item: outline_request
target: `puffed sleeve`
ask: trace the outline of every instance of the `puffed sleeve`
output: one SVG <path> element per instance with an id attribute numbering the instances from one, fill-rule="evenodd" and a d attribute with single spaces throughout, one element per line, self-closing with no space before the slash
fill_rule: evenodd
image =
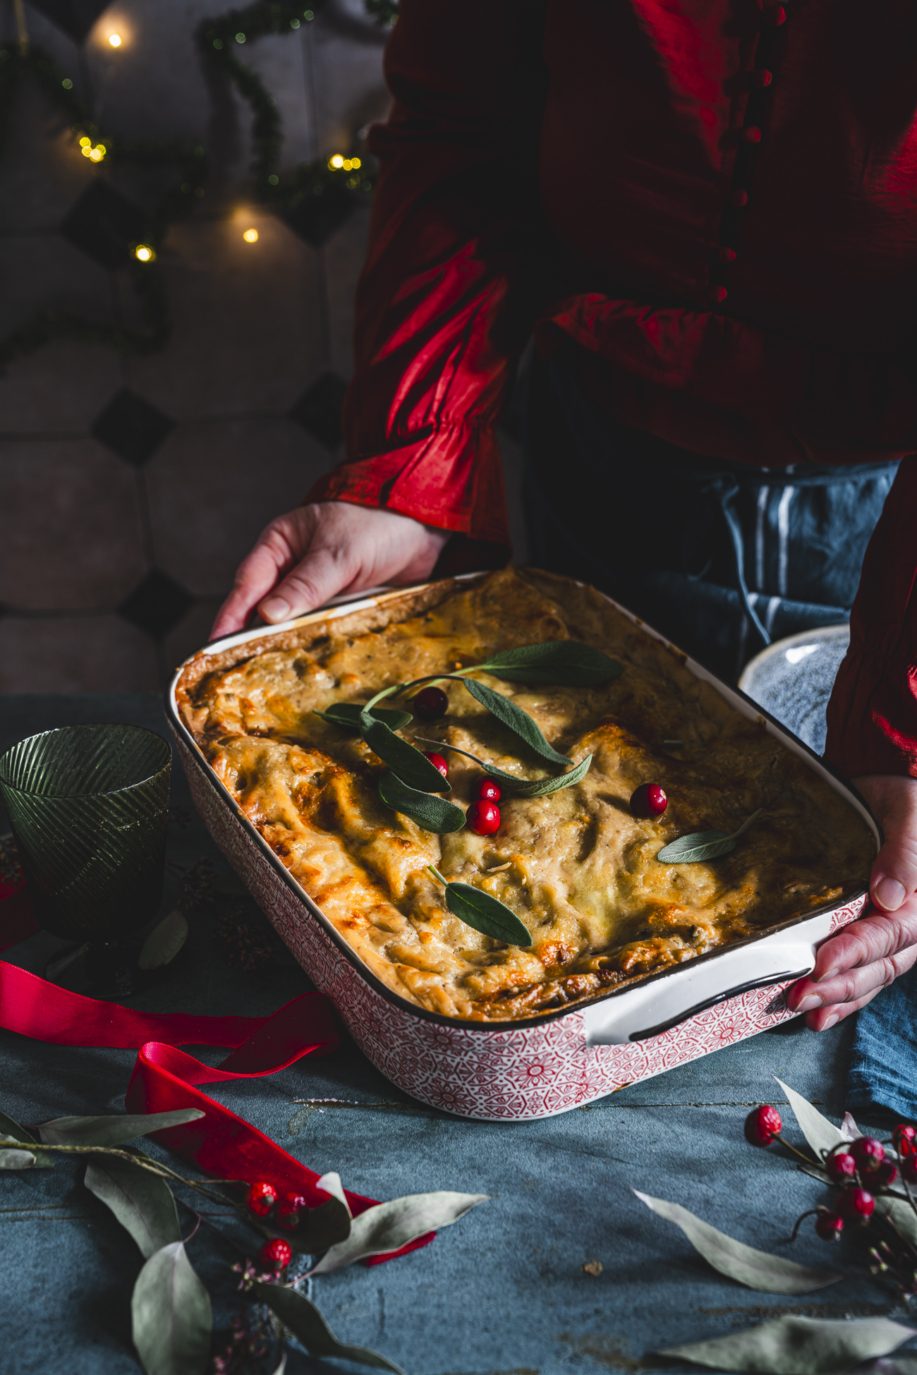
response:
<path id="1" fill-rule="evenodd" d="M 917 777 L 917 457 L 903 459 L 866 553 L 858 594 L 851 615 L 851 647 L 841 666 L 828 709 L 828 736 L 826 758 L 847 776 L 887 773 Z"/>
<path id="2" fill-rule="evenodd" d="M 370 148 L 380 162 L 367 259 L 358 288 L 355 331 L 355 373 L 345 401 L 346 463 L 322 477 L 309 494 L 309 500 L 335 499 L 390 509 L 477 540 L 507 542 L 505 503 L 495 424 L 515 357 L 530 330 L 536 309 L 538 220 L 535 171 L 541 90 L 541 7 L 526 0 L 405 0 L 387 48 L 384 72 L 395 101 L 389 119 L 370 133 Z"/>

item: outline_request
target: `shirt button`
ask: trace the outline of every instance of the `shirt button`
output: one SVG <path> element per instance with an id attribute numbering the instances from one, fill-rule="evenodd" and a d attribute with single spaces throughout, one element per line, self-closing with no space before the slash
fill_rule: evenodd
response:
<path id="1" fill-rule="evenodd" d="M 788 15 L 786 5 L 778 4 L 770 8 L 765 10 L 762 15 L 763 22 L 770 27 L 777 28 L 782 27 L 787 21 Z"/>
<path id="2" fill-rule="evenodd" d="M 743 137 L 746 142 L 752 144 L 759 144 L 762 140 L 762 131 L 759 126 L 751 125 L 744 128 L 743 133 Z"/>
<path id="3" fill-rule="evenodd" d="M 760 89 L 765 89 L 772 85 L 774 78 L 773 72 L 767 68 L 758 68 L 753 74 L 753 79 L 754 85 Z"/>
<path id="4" fill-rule="evenodd" d="M 734 262 L 737 258 L 737 254 L 735 249 L 729 246 L 721 246 L 718 252 L 718 257 L 720 262 L 727 264 Z"/>
<path id="5" fill-rule="evenodd" d="M 743 189 L 737 189 L 732 192 L 730 199 L 733 206 L 737 208 L 745 208 L 749 202 L 749 194 L 747 190 Z"/>

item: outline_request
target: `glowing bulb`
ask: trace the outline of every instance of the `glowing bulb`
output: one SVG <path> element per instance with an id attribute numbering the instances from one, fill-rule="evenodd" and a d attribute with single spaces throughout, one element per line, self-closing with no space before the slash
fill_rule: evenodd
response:
<path id="1" fill-rule="evenodd" d="M 79 140 L 79 146 L 84 149 L 91 147 L 92 143 L 91 139 L 87 136 L 82 136 Z"/>
<path id="2" fill-rule="evenodd" d="M 337 153 L 330 156 L 328 160 L 328 165 L 331 170 L 339 170 L 343 169 L 345 160 L 341 154 Z"/>
<path id="3" fill-rule="evenodd" d="M 123 37 L 118 31 L 112 31 L 107 36 L 107 41 L 110 47 L 114 49 L 119 49 L 123 43 Z"/>
<path id="4" fill-rule="evenodd" d="M 353 157 L 351 160 L 351 165 L 352 169 L 357 170 L 361 169 L 362 164 L 362 160 L 358 157 Z"/>
<path id="5" fill-rule="evenodd" d="M 156 255 L 155 251 L 151 245 L 144 243 L 139 243 L 132 248 L 133 258 L 144 265 L 155 261 Z"/>
<path id="6" fill-rule="evenodd" d="M 104 144 L 98 144 L 93 147 L 83 150 L 85 156 L 94 163 L 99 163 L 106 157 L 107 150 Z"/>
<path id="7" fill-rule="evenodd" d="M 249 244 L 254 244 L 258 242 L 260 237 L 259 230 L 253 226 L 245 229 L 242 233 L 242 239 Z"/>

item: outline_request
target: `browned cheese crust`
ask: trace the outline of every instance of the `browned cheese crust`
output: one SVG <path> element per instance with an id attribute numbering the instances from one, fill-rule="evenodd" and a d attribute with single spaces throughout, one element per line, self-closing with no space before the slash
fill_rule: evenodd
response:
<path id="1" fill-rule="evenodd" d="M 502 571 L 471 585 L 438 584 L 378 608 L 322 621 L 217 655 L 199 654 L 186 668 L 179 683 L 179 710 L 214 771 L 260 833 L 353 950 L 384 983 L 412 1002 L 442 1014 L 486 1021 L 518 1019 L 548 1012 L 777 926 L 863 889 L 874 847 L 868 828 L 852 807 L 757 721 L 742 717 L 711 687 L 686 670 L 681 656 L 655 641 L 594 591 L 542 573 Z M 619 678 L 599 688 L 533 687 L 481 677 L 532 715 L 550 741 L 576 761 L 593 751 L 594 764 L 580 784 L 541 798 L 503 798 L 501 829 L 489 838 L 465 830 L 440 838 L 384 806 L 375 794 L 381 763 L 362 741 L 314 714 L 336 701 L 362 702 L 384 685 L 469 665 L 500 648 L 569 637 L 598 646 L 624 665 Z M 453 681 L 446 718 L 432 723 L 411 722 L 402 732 L 455 744 L 525 778 L 543 774 L 538 760 Z M 510 905 L 534 936 L 531 949 L 508 947 L 471 929 L 446 911 L 430 863 L 451 879 L 473 883 Z M 710 863 L 669 865 L 654 857 L 662 846 L 683 833 L 712 829 L 731 831 L 758 807 L 764 812 L 729 855 Z M 645 781 L 662 783 L 670 799 L 664 816 L 649 822 L 630 815 L 632 790 Z M 481 775 L 477 767 L 454 752 L 448 756 L 454 801 L 467 804 Z"/>

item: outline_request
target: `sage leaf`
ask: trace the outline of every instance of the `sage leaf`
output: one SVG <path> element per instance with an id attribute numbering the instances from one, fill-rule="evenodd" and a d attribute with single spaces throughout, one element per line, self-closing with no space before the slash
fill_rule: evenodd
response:
<path id="1" fill-rule="evenodd" d="M 864 1361 L 887 1355 L 917 1335 L 917 1331 L 882 1317 L 842 1320 L 831 1320 L 786 1316 L 728 1336 L 668 1348 L 657 1353 L 728 1372 L 752 1372 L 756 1375 L 833 1375 L 852 1370 Z"/>
<path id="2" fill-rule="evenodd" d="M 472 697 L 488 710 L 491 714 L 541 757 L 563 767 L 573 761 L 553 748 L 532 717 L 508 698 L 483 684 L 471 679 L 463 679 L 463 684 Z"/>
<path id="3" fill-rule="evenodd" d="M 189 932 L 188 922 L 181 910 L 175 909 L 162 918 L 148 935 L 142 945 L 137 961 L 139 969 L 150 970 L 165 967 L 174 960 L 186 943 Z"/>
<path id="4" fill-rule="evenodd" d="M 696 1216 L 684 1207 L 634 1190 L 637 1197 L 655 1213 L 679 1228 L 702 1257 L 719 1273 L 750 1288 L 770 1293 L 802 1294 L 821 1289 L 839 1281 L 843 1276 L 839 1272 L 821 1268 L 813 1269 L 792 1261 L 751 1247 L 729 1236 Z"/>
<path id="5" fill-rule="evenodd" d="M 416 737 L 426 743 L 464 756 L 476 764 L 491 778 L 500 783 L 506 792 L 521 797 L 531 797 L 547 795 L 578 783 L 588 772 L 594 756 L 590 753 L 565 773 L 534 779 L 524 779 L 506 771 L 460 747 L 430 738 Z"/>
<path id="6" fill-rule="evenodd" d="M 390 768 L 405 784 L 423 792 L 451 792 L 450 784 L 421 751 L 397 735 L 383 722 L 374 720 L 364 711 L 361 716 L 362 734 L 364 741 Z"/>
<path id="7" fill-rule="evenodd" d="M 447 909 L 470 927 L 511 945 L 529 947 L 532 943 L 532 937 L 519 917 L 504 903 L 470 884 L 459 882 L 450 882 L 431 864 L 429 871 L 445 888 L 445 901 Z"/>
<path id="8" fill-rule="evenodd" d="M 333 703 L 323 711 L 314 713 L 330 723 L 358 733 L 362 733 L 362 724 L 361 717 L 364 709 L 363 705 L 350 703 Z M 381 721 L 393 731 L 401 729 L 412 720 L 412 713 L 401 709 L 378 706 L 373 706 L 368 714 L 374 719 Z"/>
<path id="9" fill-rule="evenodd" d="M 132 1337 L 146 1375 L 205 1375 L 210 1363 L 212 1314 L 209 1295 L 189 1262 L 183 1242 L 177 1241 L 168 1244 L 157 1251 L 146 1261 L 135 1283 L 132 1298 Z"/>
<path id="10" fill-rule="evenodd" d="M 452 833 L 461 830 L 465 824 L 465 813 L 462 808 L 437 795 L 420 791 L 410 786 L 390 771 L 384 771 L 378 780 L 377 789 L 381 801 L 390 808 L 416 822 L 422 829 L 438 834 Z"/>
<path id="11" fill-rule="evenodd" d="M 342 1343 L 330 1329 L 318 1308 L 302 1293 L 289 1286 L 256 1282 L 254 1288 L 259 1299 L 266 1304 L 283 1324 L 311 1355 L 343 1359 L 367 1366 L 390 1371 L 395 1375 L 404 1375 L 402 1369 L 392 1361 L 368 1348 Z"/>
<path id="12" fill-rule="evenodd" d="M 689 863 L 704 862 L 724 856 L 735 849 L 736 841 L 761 813 L 760 808 L 746 819 L 736 831 L 729 833 L 716 830 L 687 834 L 676 839 L 657 853 L 656 860 L 668 863 Z"/>
<path id="13" fill-rule="evenodd" d="M 478 667 L 505 681 L 535 684 L 552 684 L 576 686 L 593 686 L 611 681 L 622 672 L 622 665 L 591 646 L 572 640 L 542 642 L 499 651 Z"/>
<path id="14" fill-rule="evenodd" d="M 0 1148 L 0 1170 L 19 1170 L 36 1168 L 44 1165 L 46 1161 L 39 1161 L 38 1157 L 30 1150 L 13 1148 Z"/>
<path id="15" fill-rule="evenodd" d="M 804 1137 L 819 1161 L 834 1148 L 848 1143 L 849 1137 L 825 1117 L 806 1099 L 775 1076 L 775 1080 L 785 1095 Z"/>
<path id="16" fill-rule="evenodd" d="M 146 1169 L 115 1157 L 107 1157 L 87 1165 L 84 1177 L 85 1187 L 105 1204 L 135 1241 L 145 1260 L 170 1243 L 182 1240 L 176 1204 L 172 1192 L 164 1180 Z"/>
<path id="17" fill-rule="evenodd" d="M 132 1140 L 199 1119 L 205 1115 L 200 1109 L 180 1109 L 171 1111 L 149 1114 L 132 1114 L 62 1117 L 39 1125 L 37 1129 L 41 1141 L 53 1144 L 99 1146 L 116 1146 Z"/>
<path id="18" fill-rule="evenodd" d="M 369 1257 L 398 1250 L 420 1237 L 455 1223 L 471 1209 L 487 1200 L 487 1196 L 444 1191 L 439 1191 L 407 1196 L 368 1208 L 353 1219 L 350 1235 L 347 1239 L 329 1249 L 309 1274 L 330 1273 Z"/>

